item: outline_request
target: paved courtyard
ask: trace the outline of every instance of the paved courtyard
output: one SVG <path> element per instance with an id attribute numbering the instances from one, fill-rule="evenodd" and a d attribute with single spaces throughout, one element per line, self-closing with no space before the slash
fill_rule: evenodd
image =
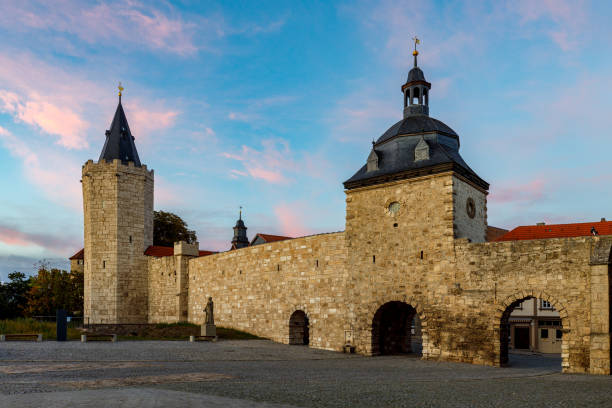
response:
<path id="1" fill-rule="evenodd" d="M 561 375 L 559 358 L 525 354 L 511 355 L 511 368 L 497 368 L 455 363 L 441 363 L 422 361 L 413 356 L 365 357 L 277 344 L 263 340 L 208 343 L 127 341 L 115 343 L 46 342 L 42 343 L 10 342 L 0 344 L 0 407 L 141 407 L 343 407 L 437 407 L 490 407 L 543 406 L 577 407 L 612 406 L 612 376 Z"/>

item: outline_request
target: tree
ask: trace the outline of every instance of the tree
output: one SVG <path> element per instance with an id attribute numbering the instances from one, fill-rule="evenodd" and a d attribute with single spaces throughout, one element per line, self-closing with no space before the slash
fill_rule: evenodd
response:
<path id="1" fill-rule="evenodd" d="M 162 211 L 154 211 L 154 245 L 167 246 L 171 246 L 178 241 L 185 241 L 189 243 L 193 243 L 198 241 L 194 230 L 188 230 L 187 225 L 180 217 L 173 213 Z"/>
<path id="2" fill-rule="evenodd" d="M 13 272 L 8 275 L 10 282 L 0 285 L 0 318 L 7 319 L 22 317 L 27 303 L 27 293 L 30 288 L 30 279 L 26 278 L 26 274 L 19 272 Z"/>
<path id="3" fill-rule="evenodd" d="M 70 314 L 82 314 L 83 310 L 83 292 L 84 286 L 82 273 L 70 273 L 64 270 L 54 269 L 49 270 L 42 266 L 38 272 L 37 276 L 31 279 L 31 286 L 27 294 L 27 305 L 25 309 L 26 314 L 30 316 L 41 315 L 55 315 L 57 309 L 64 309 Z"/>

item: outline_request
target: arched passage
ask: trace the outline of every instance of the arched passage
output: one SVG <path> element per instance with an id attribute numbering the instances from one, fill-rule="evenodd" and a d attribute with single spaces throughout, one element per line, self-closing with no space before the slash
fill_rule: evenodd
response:
<path id="1" fill-rule="evenodd" d="M 413 344 L 413 337 L 416 339 L 420 338 L 420 320 L 415 308 L 405 302 L 397 301 L 392 301 L 382 305 L 374 315 L 372 323 L 372 355 L 410 353 L 414 351 L 421 351 L 412 349 L 421 348 L 420 344 Z"/>
<path id="2" fill-rule="evenodd" d="M 499 329 L 499 365 L 504 366 L 510 365 L 510 350 L 535 352 L 547 357 L 562 356 L 564 368 L 568 358 L 567 353 L 562 353 L 569 331 L 569 323 L 565 309 L 548 295 L 544 293 L 540 294 L 522 293 L 521 295 L 508 298 L 503 304 L 503 310 L 496 318 Z"/>
<path id="3" fill-rule="evenodd" d="M 301 310 L 296 310 L 291 316 L 289 320 L 289 345 L 309 345 L 309 321 L 307 316 L 305 312 Z"/>

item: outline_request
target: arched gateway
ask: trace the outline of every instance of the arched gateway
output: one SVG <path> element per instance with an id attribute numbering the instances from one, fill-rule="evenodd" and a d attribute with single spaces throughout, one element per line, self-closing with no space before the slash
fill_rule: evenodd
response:
<path id="1" fill-rule="evenodd" d="M 301 310 L 296 310 L 291 316 L 289 320 L 289 345 L 309 345 L 309 320 L 305 312 Z"/>
<path id="2" fill-rule="evenodd" d="M 386 303 L 380 307 L 374 316 L 372 323 L 372 355 L 411 353 L 412 349 L 413 321 L 417 315 L 415 309 L 407 303 L 396 301 Z"/>

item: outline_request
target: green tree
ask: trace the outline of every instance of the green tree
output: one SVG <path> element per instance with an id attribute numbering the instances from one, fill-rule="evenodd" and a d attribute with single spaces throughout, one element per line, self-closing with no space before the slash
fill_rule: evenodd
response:
<path id="1" fill-rule="evenodd" d="M 45 267 L 41 266 L 36 277 L 31 278 L 31 286 L 27 294 L 27 305 L 25 309 L 27 315 L 31 316 L 42 315 L 55 315 L 57 309 L 64 309 L 70 314 L 82 314 L 83 310 L 83 273 L 71 273 L 54 268 L 49 270 Z"/>
<path id="2" fill-rule="evenodd" d="M 8 275 L 9 281 L 7 283 L 0 285 L 0 319 L 10 319 L 19 317 L 23 317 L 27 302 L 27 294 L 30 288 L 30 279 L 26 278 L 26 275 L 20 272 L 13 272 Z"/>
<path id="3" fill-rule="evenodd" d="M 189 243 L 193 243 L 197 241 L 195 231 L 189 230 L 187 224 L 177 215 L 169 212 L 161 211 L 154 211 L 154 245 L 167 246 L 171 246 L 178 241 L 185 241 Z"/>

